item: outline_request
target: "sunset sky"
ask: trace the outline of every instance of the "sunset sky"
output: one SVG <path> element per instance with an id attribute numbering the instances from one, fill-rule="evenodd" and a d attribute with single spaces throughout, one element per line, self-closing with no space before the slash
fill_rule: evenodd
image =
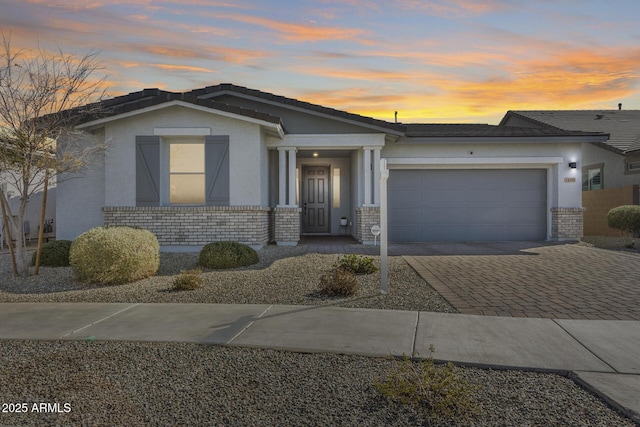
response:
<path id="1" fill-rule="evenodd" d="M 0 30 L 11 37 L 13 49 L 56 49 L 80 55 L 96 49 L 108 75 L 109 95 L 113 96 L 154 87 L 177 92 L 221 83 L 232 83 L 393 122 L 395 110 L 401 122 L 452 122 L 497 123 L 508 109 L 615 109 L 620 101 L 625 109 L 640 109 L 640 0 L 382 0 L 163 0 L 0 0 Z"/>

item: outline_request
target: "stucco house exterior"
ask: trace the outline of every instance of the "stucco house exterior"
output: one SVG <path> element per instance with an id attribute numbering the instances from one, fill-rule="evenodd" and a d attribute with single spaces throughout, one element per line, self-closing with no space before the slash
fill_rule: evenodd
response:
<path id="1" fill-rule="evenodd" d="M 585 208 L 584 223 L 584 235 L 621 235 L 620 231 L 609 228 L 607 224 L 607 213 L 611 208 L 622 205 L 640 204 L 640 110 L 619 110 L 560 110 L 508 111 L 500 124 L 504 126 L 513 126 L 586 131 L 591 132 L 602 132 L 610 135 L 605 142 L 585 142 L 582 146 L 582 162 L 578 165 L 582 174 L 582 201 Z"/>
<path id="2" fill-rule="evenodd" d="M 108 114 L 82 120 L 78 127 L 110 147 L 81 178 L 59 183 L 57 198 L 57 238 L 72 239 L 89 228 L 105 224 L 140 226 L 153 232 L 166 250 L 196 248 L 212 241 L 233 240 L 259 247 L 271 242 L 281 245 L 295 245 L 303 234 L 349 234 L 364 244 L 374 243 L 371 226 L 380 222 L 380 158 L 386 158 L 389 169 L 389 240 L 395 242 L 498 240 L 551 240 L 578 239 L 582 233 L 582 210 L 580 174 L 568 164 L 581 161 L 581 144 L 605 142 L 606 135 L 547 128 L 477 125 L 402 124 L 383 121 L 230 84 L 221 84 L 183 93 L 149 89 L 105 101 Z"/>

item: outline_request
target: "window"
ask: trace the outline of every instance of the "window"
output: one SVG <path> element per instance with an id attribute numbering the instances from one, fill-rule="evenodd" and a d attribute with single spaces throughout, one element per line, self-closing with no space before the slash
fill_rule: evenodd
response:
<path id="1" fill-rule="evenodd" d="M 334 208 L 340 208 L 340 168 L 333 168 L 332 185 L 332 203 Z"/>
<path id="2" fill-rule="evenodd" d="M 169 200 L 170 204 L 204 204 L 205 194 L 205 158 L 204 154 L 205 148 L 204 143 L 171 143 L 169 147 L 169 156 L 170 160 L 169 175 Z"/>
<path id="3" fill-rule="evenodd" d="M 229 206 L 229 137 L 224 135 L 219 136 L 206 136 L 201 138 L 177 137 L 163 138 L 163 143 L 158 136 L 136 136 L 136 206 L 192 205 Z"/>
<path id="4" fill-rule="evenodd" d="M 582 175 L 582 190 L 584 191 L 599 190 L 604 188 L 603 183 L 603 165 L 591 165 L 583 168 Z"/>
<path id="5" fill-rule="evenodd" d="M 640 158 L 635 158 L 629 159 L 625 159 L 625 174 L 631 174 L 640 173 Z"/>

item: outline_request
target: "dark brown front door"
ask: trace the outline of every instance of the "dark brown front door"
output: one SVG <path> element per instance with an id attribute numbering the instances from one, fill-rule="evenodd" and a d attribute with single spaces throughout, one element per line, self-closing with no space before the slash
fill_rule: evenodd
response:
<path id="1" fill-rule="evenodd" d="M 328 193 L 329 185 L 328 181 L 329 177 L 329 167 L 321 166 L 303 166 L 302 205 L 302 233 L 329 233 L 329 197 Z"/>

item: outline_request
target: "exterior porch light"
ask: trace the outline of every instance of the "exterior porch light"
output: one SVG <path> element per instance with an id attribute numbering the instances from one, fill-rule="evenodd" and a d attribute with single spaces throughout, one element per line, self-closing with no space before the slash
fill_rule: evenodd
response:
<path id="1" fill-rule="evenodd" d="M 577 167 L 577 162 L 571 162 L 568 164 L 569 168 L 574 169 L 578 168 Z"/>
<path id="2" fill-rule="evenodd" d="M 313 157 L 318 157 L 318 152 L 313 152 L 312 156 L 313 154 Z"/>

